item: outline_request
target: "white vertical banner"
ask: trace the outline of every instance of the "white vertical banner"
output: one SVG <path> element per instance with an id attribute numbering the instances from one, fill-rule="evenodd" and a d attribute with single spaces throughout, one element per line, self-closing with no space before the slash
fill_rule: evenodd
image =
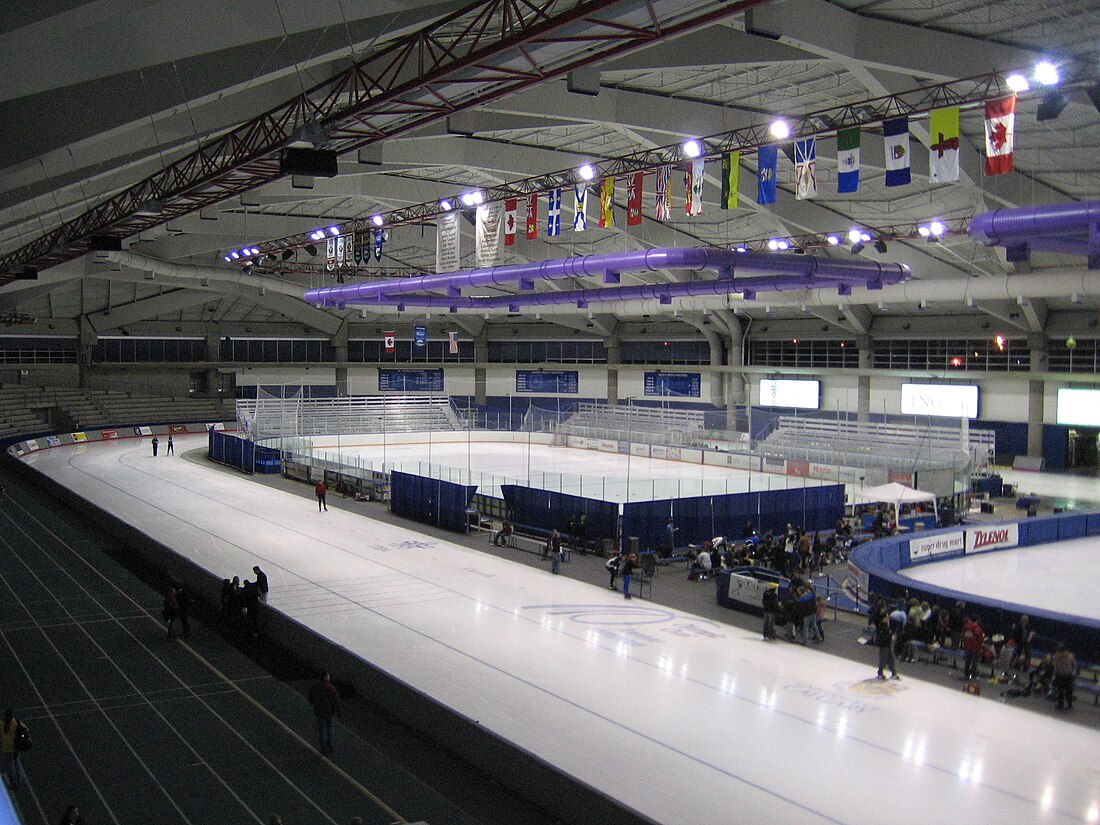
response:
<path id="1" fill-rule="evenodd" d="M 476 266 L 481 267 L 490 267 L 498 264 L 501 242 L 501 231 L 503 224 L 503 202 L 497 202 L 477 206 L 475 226 L 475 246 Z"/>
<path id="2" fill-rule="evenodd" d="M 459 214 L 456 210 L 439 216 L 437 220 L 437 231 L 436 272 L 440 273 L 457 271 L 460 267 L 460 235 Z"/>
<path id="3" fill-rule="evenodd" d="M 336 238 L 336 262 L 338 266 L 344 266 L 346 262 L 345 257 L 345 236 L 341 235 Z"/>

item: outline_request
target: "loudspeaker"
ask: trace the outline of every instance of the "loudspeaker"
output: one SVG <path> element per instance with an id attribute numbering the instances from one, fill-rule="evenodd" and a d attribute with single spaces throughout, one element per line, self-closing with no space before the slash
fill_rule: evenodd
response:
<path id="1" fill-rule="evenodd" d="M 285 148 L 280 155 L 280 174 L 285 175 L 293 175 L 319 177 L 335 177 L 338 173 L 337 155 L 335 151 L 299 148 Z"/>
<path id="2" fill-rule="evenodd" d="M 122 238 L 114 236 L 92 236 L 89 240 L 89 251 L 122 251 Z"/>
<path id="3" fill-rule="evenodd" d="M 1038 107 L 1036 118 L 1038 122 L 1042 122 L 1055 120 L 1070 102 L 1067 97 L 1057 92 L 1046 95 Z"/>

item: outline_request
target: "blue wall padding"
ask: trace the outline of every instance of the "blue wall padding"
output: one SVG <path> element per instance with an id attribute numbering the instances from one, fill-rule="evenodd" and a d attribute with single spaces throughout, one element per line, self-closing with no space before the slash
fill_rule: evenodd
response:
<path id="1" fill-rule="evenodd" d="M 232 434 L 210 428 L 208 432 L 208 458 L 218 463 L 229 465 L 248 473 L 253 473 L 257 463 L 266 462 L 265 472 L 277 472 L 280 454 L 277 449 L 256 445 L 251 441 Z"/>
<path id="2" fill-rule="evenodd" d="M 1089 535 L 1095 535 L 1100 534 L 1100 513 L 1094 513 L 1086 515 L 1087 533 Z"/>
<path id="3" fill-rule="evenodd" d="M 586 541 L 594 541 L 617 536 L 619 507 L 616 503 L 516 485 L 501 485 L 502 494 L 512 521 L 520 532 L 546 536 L 555 527 L 564 537 L 569 535 L 568 526 L 570 521 L 582 515 L 586 516 Z"/>
<path id="4" fill-rule="evenodd" d="M 477 489 L 477 485 L 462 485 L 426 477 L 393 471 L 391 475 L 391 513 L 455 532 L 465 532 L 467 528 L 467 511 L 470 501 Z"/>
<path id="5" fill-rule="evenodd" d="M 1057 518 L 1057 539 L 1059 541 L 1082 537 L 1086 536 L 1087 517 L 1080 514 L 1068 514 Z"/>

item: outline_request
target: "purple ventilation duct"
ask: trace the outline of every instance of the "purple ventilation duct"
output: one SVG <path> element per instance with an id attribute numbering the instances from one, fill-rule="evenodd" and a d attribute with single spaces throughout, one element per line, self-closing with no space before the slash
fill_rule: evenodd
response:
<path id="1" fill-rule="evenodd" d="M 987 246 L 1004 246 L 1009 262 L 1024 262 L 1029 260 L 1031 251 L 1043 251 L 1087 257 L 1089 269 L 1100 269 L 1100 201 L 1086 201 L 1077 203 L 999 210 L 978 215 L 972 219 L 968 231 L 973 240 Z"/>
<path id="2" fill-rule="evenodd" d="M 759 292 L 834 286 L 846 294 L 854 285 L 876 288 L 908 279 L 910 272 L 908 266 L 860 259 L 838 260 L 798 254 L 739 252 L 712 247 L 668 248 L 585 256 L 384 281 L 326 287 L 307 291 L 305 301 L 322 306 L 369 305 L 404 305 L 480 309 L 574 303 L 581 309 L 590 303 L 655 298 L 667 303 L 674 298 L 696 295 L 743 293 L 749 299 Z M 715 280 L 598 288 L 556 292 L 534 292 L 534 281 L 579 277 L 602 277 L 604 284 L 619 284 L 621 272 L 650 272 L 673 269 L 717 272 Z M 497 296 L 461 296 L 461 289 L 468 288 L 517 286 L 519 293 Z M 446 294 L 431 294 L 442 289 Z"/>

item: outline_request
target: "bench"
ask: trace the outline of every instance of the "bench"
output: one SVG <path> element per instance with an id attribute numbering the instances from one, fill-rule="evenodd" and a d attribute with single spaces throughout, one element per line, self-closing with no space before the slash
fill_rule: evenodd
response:
<path id="1" fill-rule="evenodd" d="M 514 533 L 505 540 L 506 545 L 527 552 L 534 553 L 549 558 L 549 554 L 545 551 L 547 540 L 543 538 Z M 562 546 L 563 554 L 563 561 L 570 561 L 570 552 L 563 542 Z"/>

